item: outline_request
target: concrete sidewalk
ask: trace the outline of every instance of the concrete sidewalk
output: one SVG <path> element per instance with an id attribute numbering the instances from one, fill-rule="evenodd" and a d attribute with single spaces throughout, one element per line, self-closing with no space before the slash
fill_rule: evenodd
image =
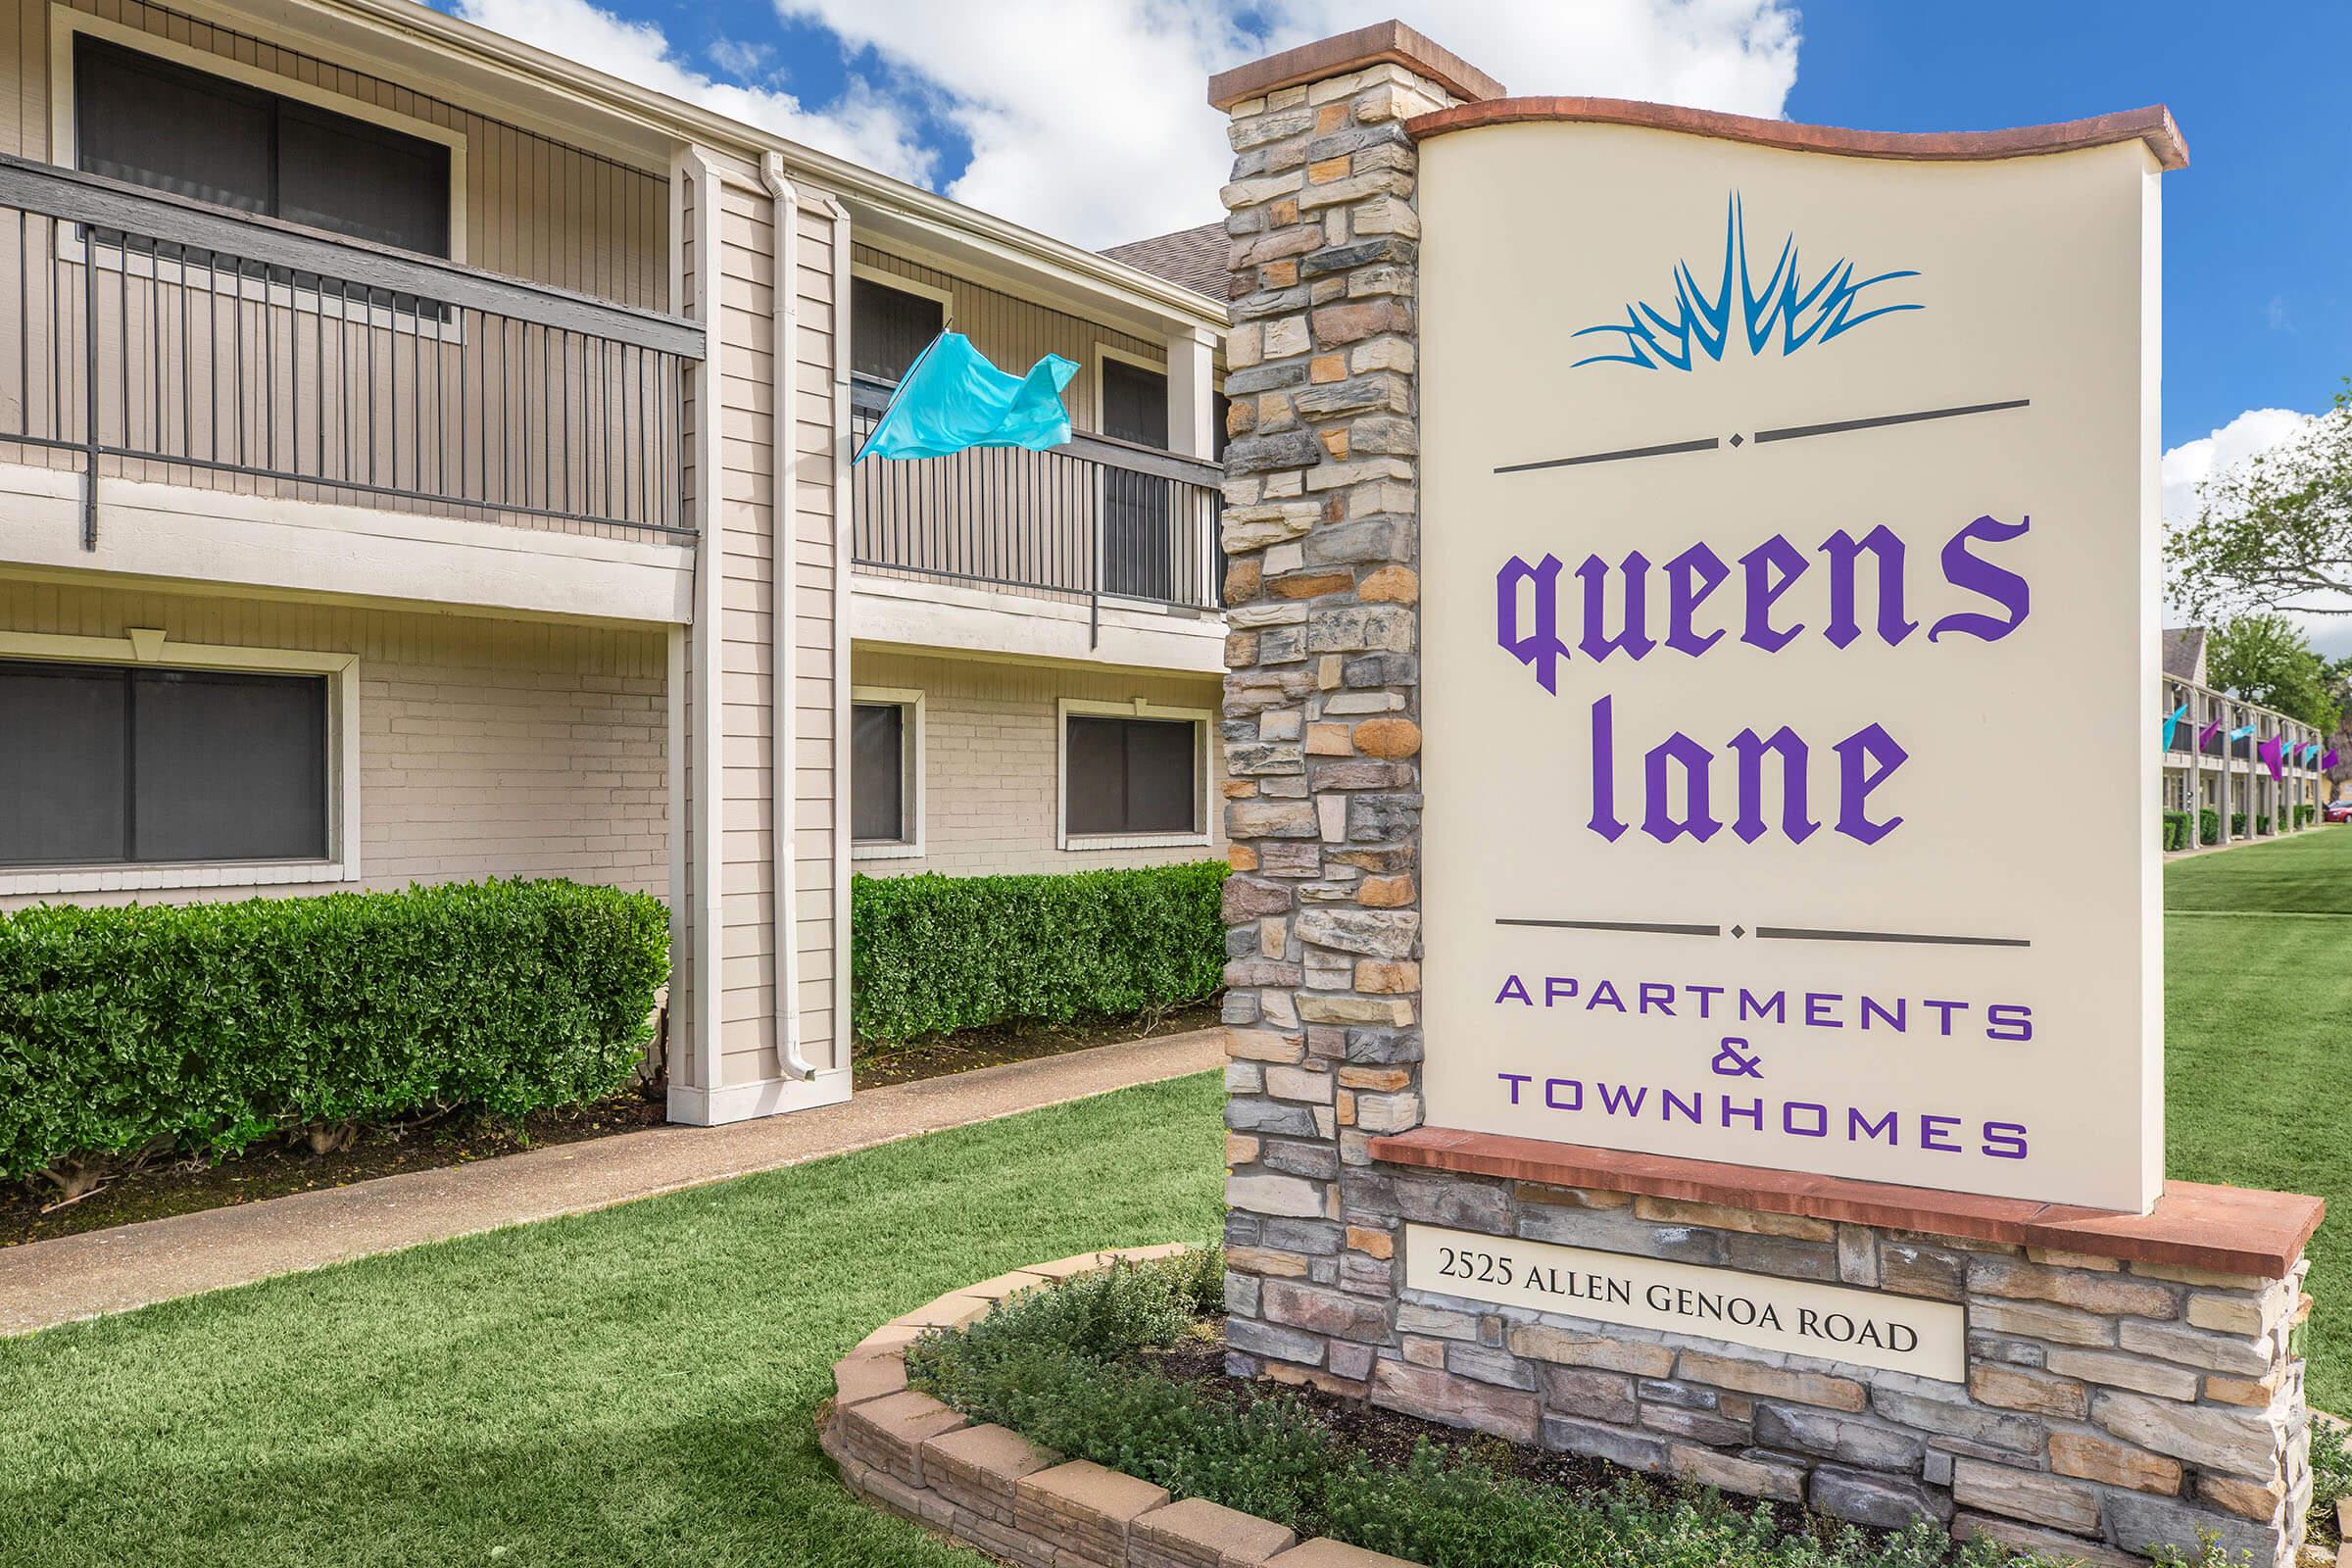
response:
<path id="1" fill-rule="evenodd" d="M 1117 1045 L 858 1093 L 847 1103 L 716 1128 L 664 1127 L 0 1250 L 0 1337 L 424 1243 L 597 1208 L 1191 1073 L 1225 1063 L 1222 1027 Z"/>

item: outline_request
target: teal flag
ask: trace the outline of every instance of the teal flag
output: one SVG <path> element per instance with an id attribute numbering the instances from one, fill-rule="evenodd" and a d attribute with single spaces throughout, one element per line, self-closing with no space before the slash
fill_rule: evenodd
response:
<path id="1" fill-rule="evenodd" d="M 1000 370 L 960 333 L 944 332 L 925 349 L 901 382 L 857 458 L 911 459 L 941 457 L 977 447 L 1015 447 L 1043 451 L 1069 442 L 1072 424 L 1060 395 L 1078 368 L 1073 361 L 1049 353 L 1021 377 Z"/>
<path id="2" fill-rule="evenodd" d="M 2230 732 L 2229 739 L 2234 741 L 2245 738 L 2253 734 L 2256 726 L 2252 724 L 2248 724 L 2237 727 Z"/>
<path id="3" fill-rule="evenodd" d="M 2187 705 L 2183 704 L 2179 708 L 2166 719 L 2163 730 L 2162 749 L 2168 753 L 2173 750 L 2177 730 L 2188 711 Z"/>

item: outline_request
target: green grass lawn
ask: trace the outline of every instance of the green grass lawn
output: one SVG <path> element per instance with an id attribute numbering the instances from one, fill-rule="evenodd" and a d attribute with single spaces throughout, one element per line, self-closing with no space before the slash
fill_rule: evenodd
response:
<path id="1" fill-rule="evenodd" d="M 1209 1237 L 1221 1211 L 1219 1081 L 1206 1074 L 604 1212 L 457 1241 L 0 1343 L 0 1562 L 11 1568 L 306 1564 L 857 1565 L 865 1568 L 979 1562 L 849 1499 L 816 1448 L 811 1420 L 834 1359 L 874 1325 L 948 1290 L 1021 1264 L 1097 1247 Z M 2168 870 L 2170 1162 L 2179 1177 L 2323 1193 L 2343 1207 L 2317 1242 L 2311 1393 L 2324 1407 L 2352 1408 L 2352 1301 L 2328 1302 L 2352 1282 L 2352 1150 L 2337 1121 L 2352 1094 L 2352 830 L 2177 862 Z"/>
<path id="2" fill-rule="evenodd" d="M 2319 1194 L 2331 1210 L 2313 1246 L 2311 1287 L 2318 1301 L 2308 1340 L 2311 1398 L 2325 1409 L 2352 1411 L 2352 1143 L 2342 1119 L 2352 1101 L 2352 828 L 2322 828 L 2297 837 L 2172 862 L 2166 871 L 2168 1171 L 2180 1178 Z"/>
<path id="3" fill-rule="evenodd" d="M 1028 1263 L 1101 1247 L 1213 1237 L 1222 1214 L 1221 1082 L 1210 1073 L 601 1212 L 428 1247 L 0 1343 L 0 1563 L 16 1568 L 308 1565 L 850 1565 L 894 1568 L 980 1562 L 850 1498 L 816 1446 L 811 1413 L 831 1390 L 829 1364 L 873 1327 L 949 1290 Z"/>

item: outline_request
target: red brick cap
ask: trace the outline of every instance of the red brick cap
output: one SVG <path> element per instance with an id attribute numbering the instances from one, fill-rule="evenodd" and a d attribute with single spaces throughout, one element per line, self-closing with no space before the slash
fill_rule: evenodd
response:
<path id="1" fill-rule="evenodd" d="M 1341 76 L 1383 62 L 1400 65 L 1466 101 L 1502 97 L 1505 89 L 1498 81 L 1402 23 L 1391 20 L 1273 54 L 1215 74 L 1208 81 L 1208 103 L 1220 110 L 1287 87 Z"/>
<path id="2" fill-rule="evenodd" d="M 1655 103 L 1590 97 L 1491 97 L 1408 119 L 1405 128 L 1416 139 L 1476 127 L 1524 122 L 1592 122 L 1653 128 L 1780 148 L 1856 157 L 1921 161 L 1981 161 L 2042 155 L 2133 140 L 2144 141 L 2163 171 L 2185 168 L 2188 150 L 2167 107 L 2160 105 L 2058 123 L 1985 131 L 1915 133 L 1872 131 L 1797 123 Z"/>
<path id="3" fill-rule="evenodd" d="M 2142 1215 L 1565 1144 L 1471 1131 L 1425 1127 L 1405 1134 L 1370 1140 L 1371 1156 L 1385 1162 L 1557 1186 L 1605 1190 L 1698 1202 L 2232 1274 L 2279 1278 L 2292 1266 L 2322 1220 L 2325 1203 L 2317 1197 L 2171 1181 L 2151 1211 Z"/>

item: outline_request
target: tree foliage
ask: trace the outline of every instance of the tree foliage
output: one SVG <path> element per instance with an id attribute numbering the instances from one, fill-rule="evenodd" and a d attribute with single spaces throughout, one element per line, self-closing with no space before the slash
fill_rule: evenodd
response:
<path id="1" fill-rule="evenodd" d="M 2172 599 L 2198 618 L 2243 610 L 2286 610 L 2328 614 L 2352 613 L 2352 379 L 2326 412 L 2295 436 L 2213 475 L 2200 485 L 2198 515 L 2168 533 L 2165 550 Z"/>
<path id="2" fill-rule="evenodd" d="M 2340 716 L 2341 687 L 2332 667 L 2314 651 L 2305 632 L 2284 614 L 2266 612 L 2238 615 L 2223 622 L 2214 630 L 2207 658 L 2208 676 L 2215 684 L 2247 701 L 2274 710 L 2314 726 L 2323 734 L 2333 734 Z"/>

